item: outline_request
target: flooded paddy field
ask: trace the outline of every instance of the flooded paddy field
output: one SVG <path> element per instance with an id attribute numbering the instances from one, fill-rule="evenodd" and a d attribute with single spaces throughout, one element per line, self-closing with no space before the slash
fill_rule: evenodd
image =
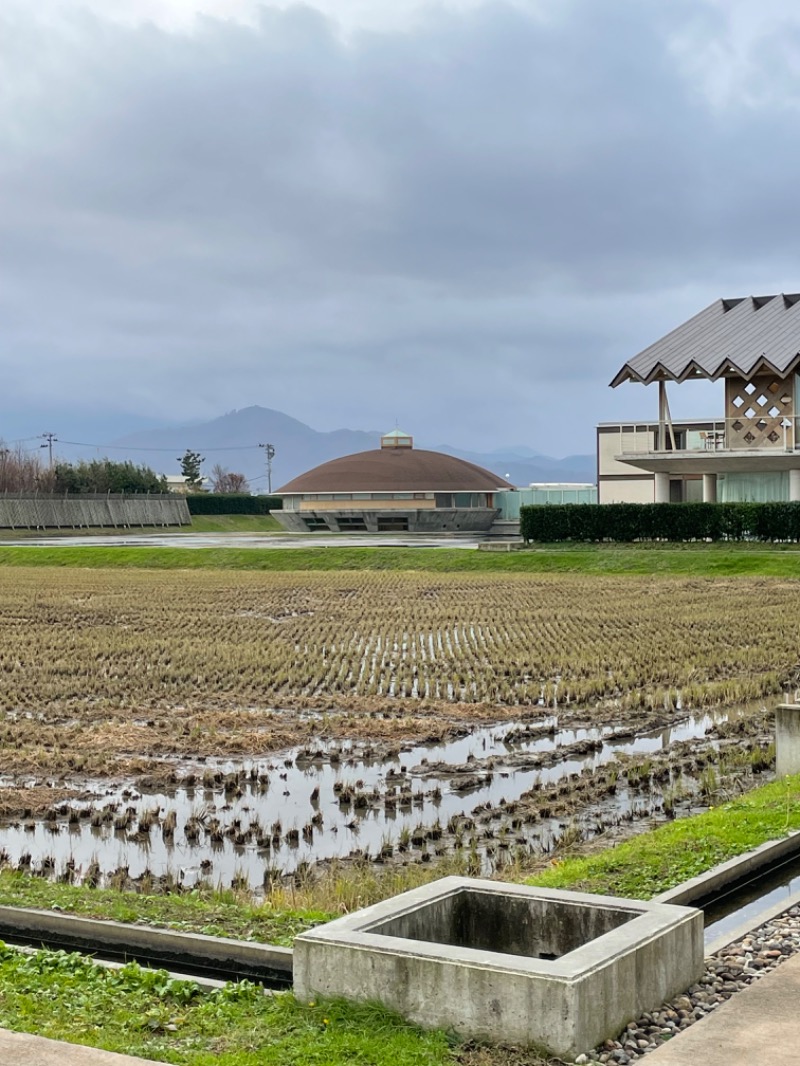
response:
<path id="1" fill-rule="evenodd" d="M 328 862 L 426 863 L 438 856 L 461 853 L 475 872 L 492 872 L 513 858 L 526 860 L 603 834 L 614 838 L 639 821 L 669 818 L 737 794 L 768 773 L 772 762 L 767 715 L 757 708 L 678 715 L 674 723 L 634 733 L 610 726 L 562 728 L 556 716 L 470 730 L 464 736 L 442 743 L 408 745 L 388 751 L 366 744 L 320 745 L 261 760 L 155 760 L 149 773 L 125 780 L 69 781 L 75 791 L 36 816 L 30 807 L 0 821 L 0 864 L 72 881 L 105 884 L 156 883 L 192 887 L 200 881 L 260 889 L 291 874 Z"/>
<path id="2" fill-rule="evenodd" d="M 271 573 L 63 571 L 0 571 L 0 863 L 75 882 L 142 886 L 241 885 L 257 890 L 332 862 L 429 863 L 457 853 L 473 871 L 491 872 L 514 860 L 528 861 L 601 836 L 609 841 L 655 819 L 671 818 L 736 795 L 772 772 L 771 722 L 764 707 L 797 678 L 796 633 L 800 603 L 793 583 L 764 579 L 711 580 L 390 573 Z M 758 636 L 730 622 L 745 602 L 759 602 Z"/>

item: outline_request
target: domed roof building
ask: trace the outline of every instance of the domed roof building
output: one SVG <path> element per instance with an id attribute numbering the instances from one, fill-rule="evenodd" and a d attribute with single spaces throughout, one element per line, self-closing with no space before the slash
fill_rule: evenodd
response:
<path id="1" fill-rule="evenodd" d="M 296 532 L 322 531 L 399 532 L 477 532 L 489 530 L 498 512 L 494 495 L 511 487 L 504 478 L 470 462 L 447 454 L 414 448 L 412 437 L 398 429 L 382 436 L 380 449 L 352 454 L 324 463 L 294 479 L 277 492 L 283 499 L 283 511 L 272 512 L 286 529 Z"/>

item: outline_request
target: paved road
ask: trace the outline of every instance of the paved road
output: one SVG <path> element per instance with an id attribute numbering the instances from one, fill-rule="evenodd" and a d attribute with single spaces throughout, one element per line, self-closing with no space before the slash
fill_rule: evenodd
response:
<path id="1" fill-rule="evenodd" d="M 132 546 L 198 548 L 269 548 L 273 549 L 321 547 L 399 547 L 475 549 L 480 542 L 489 538 L 478 535 L 404 535 L 288 534 L 191 533 L 168 532 L 155 534 L 85 535 L 34 538 L 0 541 L 0 546 L 52 547 L 79 546 Z"/>

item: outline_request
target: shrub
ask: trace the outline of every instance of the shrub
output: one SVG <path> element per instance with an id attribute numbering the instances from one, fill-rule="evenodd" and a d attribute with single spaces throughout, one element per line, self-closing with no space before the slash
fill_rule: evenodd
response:
<path id="1" fill-rule="evenodd" d="M 271 511 L 283 508 L 281 497 L 273 496 L 255 496 L 240 494 L 212 493 L 214 494 L 190 494 L 186 496 L 190 514 L 197 515 L 245 514 L 254 515 L 266 515 Z"/>
<path id="2" fill-rule="evenodd" d="M 580 542 L 691 541 L 716 540 L 800 541 L 800 502 L 752 503 L 735 503 L 633 504 L 580 504 L 523 506 L 520 510 L 520 528 L 524 540 L 548 543 L 565 541 Z"/>

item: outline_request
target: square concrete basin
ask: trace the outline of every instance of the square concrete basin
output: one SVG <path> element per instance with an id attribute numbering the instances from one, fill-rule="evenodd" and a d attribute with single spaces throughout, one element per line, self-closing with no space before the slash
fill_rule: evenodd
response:
<path id="1" fill-rule="evenodd" d="M 379 1001 L 422 1026 L 449 1028 L 469 1037 L 539 1046 L 561 1056 L 574 1056 L 619 1033 L 628 1022 L 688 988 L 699 977 L 703 962 L 703 913 L 692 908 L 545 889 L 467 878 L 449 877 L 301 934 L 294 943 L 294 991 L 302 1001 L 322 996 Z"/>

